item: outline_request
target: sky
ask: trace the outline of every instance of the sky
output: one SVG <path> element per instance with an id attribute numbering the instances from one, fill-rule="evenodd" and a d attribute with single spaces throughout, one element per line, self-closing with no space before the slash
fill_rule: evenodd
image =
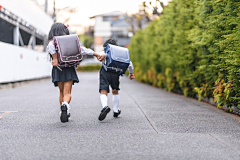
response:
<path id="1" fill-rule="evenodd" d="M 94 24 L 94 20 L 90 20 L 90 18 L 89 17 L 100 14 L 115 11 L 120 11 L 130 13 L 136 13 L 138 10 L 139 5 L 142 4 L 143 0 L 55 0 L 56 5 L 57 6 L 55 7 L 60 9 L 66 7 L 77 7 L 77 12 L 71 15 L 71 17 L 68 23 L 71 30 L 71 24 L 73 29 L 74 27 L 72 26 L 76 25 L 78 29 L 79 27 L 79 32 L 82 32 L 81 25 L 82 27 L 92 25 Z M 58 22 L 62 22 L 64 18 L 65 19 L 69 17 L 69 14 L 62 12 L 62 15 L 59 16 L 57 20 Z M 48 8 L 49 12 L 52 12 L 53 4 L 53 0 L 48 0 Z M 152 1 L 153 6 L 154 5 L 156 4 L 156 0 L 146 0 L 147 4 L 149 4 L 149 1 Z M 45 0 L 38 0 L 40 5 L 43 5 L 45 2 Z M 170 0 L 160 0 L 165 4 Z"/>

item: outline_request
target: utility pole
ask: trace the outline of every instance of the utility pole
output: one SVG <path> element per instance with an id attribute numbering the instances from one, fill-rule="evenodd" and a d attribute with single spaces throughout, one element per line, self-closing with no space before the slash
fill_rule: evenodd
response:
<path id="1" fill-rule="evenodd" d="M 56 21 L 56 13 L 55 4 L 55 0 L 53 2 L 53 13 L 52 17 L 54 21 L 55 24 Z"/>
<path id="2" fill-rule="evenodd" d="M 45 0 L 45 13 L 48 13 L 48 0 Z"/>

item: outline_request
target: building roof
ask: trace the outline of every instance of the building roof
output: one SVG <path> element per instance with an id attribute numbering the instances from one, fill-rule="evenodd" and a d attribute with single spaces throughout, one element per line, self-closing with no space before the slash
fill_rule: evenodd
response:
<path id="1" fill-rule="evenodd" d="M 34 27 L 38 30 L 47 35 L 53 23 L 53 22 L 52 18 L 48 15 L 32 1 L 30 0 L 0 0 L 0 5 L 7 9 L 7 10 L 11 12 L 28 23 Z"/>
<path id="2" fill-rule="evenodd" d="M 119 16 L 124 15 L 124 13 L 120 11 L 112 11 L 114 12 L 110 12 L 97 15 L 90 17 L 89 16 L 90 19 L 100 16 Z"/>

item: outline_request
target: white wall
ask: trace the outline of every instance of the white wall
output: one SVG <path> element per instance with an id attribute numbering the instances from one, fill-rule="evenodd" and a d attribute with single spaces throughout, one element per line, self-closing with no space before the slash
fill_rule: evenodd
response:
<path id="1" fill-rule="evenodd" d="M 101 16 L 97 16 L 96 18 L 95 16 L 95 21 L 94 32 L 94 36 L 109 37 L 111 36 L 111 22 L 109 21 L 103 21 L 103 17 Z"/>
<path id="2" fill-rule="evenodd" d="M 103 21 L 103 17 L 101 16 L 96 16 L 95 19 L 94 33 L 94 37 L 109 37 L 110 39 L 111 35 L 111 22 L 109 21 Z M 94 44 L 94 51 L 97 52 L 101 52 L 102 50 L 102 45 L 105 42 L 102 42 L 102 44 L 98 44 Z"/>
<path id="3" fill-rule="evenodd" d="M 51 64 L 47 59 L 47 54 L 49 53 L 44 52 L 40 52 L 25 48 L 6 43 L 0 42 L 0 83 L 14 82 L 17 81 L 27 80 L 39 78 L 47 77 L 51 76 L 51 68 L 52 68 Z"/>

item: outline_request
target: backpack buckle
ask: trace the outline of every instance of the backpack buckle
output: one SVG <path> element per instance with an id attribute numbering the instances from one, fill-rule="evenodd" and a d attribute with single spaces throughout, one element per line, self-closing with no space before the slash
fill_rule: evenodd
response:
<path id="1" fill-rule="evenodd" d="M 122 72 L 122 69 L 118 68 L 116 68 L 116 72 L 120 72 L 118 71 Z"/>

